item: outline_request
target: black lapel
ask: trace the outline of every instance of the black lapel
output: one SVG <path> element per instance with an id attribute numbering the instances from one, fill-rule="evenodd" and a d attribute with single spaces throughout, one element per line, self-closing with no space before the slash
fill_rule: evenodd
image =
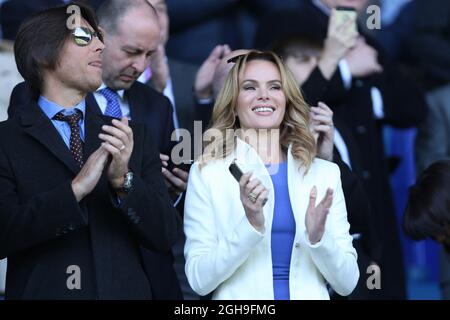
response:
<path id="1" fill-rule="evenodd" d="M 86 104 L 89 105 L 90 108 L 92 112 L 97 114 L 102 115 L 101 109 L 100 108 L 95 98 L 93 93 L 88 93 L 86 97 Z"/>
<path id="2" fill-rule="evenodd" d="M 102 115 L 100 109 L 97 104 L 92 94 L 89 94 L 86 100 L 86 108 L 85 131 L 84 158 L 85 162 L 90 155 L 96 150 L 100 147 L 102 140 L 98 136 L 101 132 L 102 125 L 109 124 L 110 126 L 110 120 L 113 119 Z M 89 95 L 91 99 L 88 99 Z"/>
<path id="3" fill-rule="evenodd" d="M 126 99 L 127 99 L 130 111 L 130 118 L 135 122 L 145 122 L 146 117 L 145 116 L 145 112 L 146 108 L 142 105 L 142 101 L 145 101 L 141 95 L 138 89 L 139 84 L 135 83 L 130 87 L 130 89 L 125 91 Z"/>
<path id="4" fill-rule="evenodd" d="M 57 130 L 45 114 L 40 109 L 36 102 L 30 101 L 28 105 L 24 108 L 20 114 L 22 124 L 25 132 L 33 137 L 43 145 L 55 156 L 65 164 L 72 172 L 76 174 L 79 172 L 79 168 L 72 155 L 70 150 L 64 142 Z"/>

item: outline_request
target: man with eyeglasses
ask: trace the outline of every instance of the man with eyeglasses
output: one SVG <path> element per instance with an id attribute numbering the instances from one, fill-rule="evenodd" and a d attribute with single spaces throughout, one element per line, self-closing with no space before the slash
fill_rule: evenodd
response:
<path id="1" fill-rule="evenodd" d="M 168 250 L 176 239 L 180 228 L 180 221 L 164 185 L 158 153 L 150 133 L 145 126 L 129 123 L 127 118 L 114 119 L 100 115 L 85 97 L 101 85 L 102 67 L 101 54 L 104 47 L 94 14 L 86 7 L 78 5 L 78 19 L 72 19 L 66 5 L 41 12 L 21 26 L 15 44 L 15 55 L 18 68 L 33 93 L 34 98 L 15 117 L 0 124 L 0 258 L 8 257 L 6 299 L 152 299 L 152 290 L 142 262 L 140 246 L 163 251 Z"/>
<path id="2" fill-rule="evenodd" d="M 146 0 L 111 0 L 103 2 L 97 11 L 100 26 L 103 30 L 105 41 L 105 47 L 102 53 L 102 84 L 93 92 L 87 95 L 86 100 L 98 114 L 119 118 L 124 115 L 134 123 L 140 123 L 147 126 L 162 158 L 163 164 L 168 164 L 167 158 L 176 142 L 171 139 L 174 129 L 174 122 L 172 106 L 169 100 L 160 93 L 146 85 L 136 81 L 150 62 L 150 57 L 156 49 L 159 42 L 161 32 L 156 11 L 152 5 Z M 147 275 L 151 279 L 153 298 L 158 299 L 181 299 L 182 297 L 178 279 L 173 266 L 173 256 L 170 250 L 166 252 L 159 252 L 143 249 L 143 258 Z M 188 173 L 175 167 L 171 175 L 167 169 L 163 173 L 165 183 L 169 188 L 172 202 L 178 204 L 181 199 L 180 194 L 186 187 Z M 28 86 L 24 83 L 20 83 L 14 89 L 11 96 L 8 114 L 10 118 L 15 117 L 29 101 L 37 98 L 30 95 Z"/>

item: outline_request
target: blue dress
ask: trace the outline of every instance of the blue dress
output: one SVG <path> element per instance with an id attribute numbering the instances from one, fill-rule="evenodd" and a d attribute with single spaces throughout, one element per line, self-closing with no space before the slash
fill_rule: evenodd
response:
<path id="1" fill-rule="evenodd" d="M 295 236 L 295 222 L 289 196 L 287 174 L 287 161 L 276 165 L 267 165 L 274 187 L 274 196 L 275 200 L 271 236 L 271 248 L 272 258 L 273 278 L 274 296 L 275 300 L 290 300 L 289 287 L 289 274 L 292 249 Z"/>

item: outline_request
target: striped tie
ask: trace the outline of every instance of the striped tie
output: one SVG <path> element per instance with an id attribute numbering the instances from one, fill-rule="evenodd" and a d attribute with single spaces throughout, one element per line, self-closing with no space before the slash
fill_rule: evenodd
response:
<path id="1" fill-rule="evenodd" d="M 122 118 L 122 112 L 119 103 L 119 98 L 117 93 L 109 88 L 105 88 L 99 91 L 103 96 L 104 96 L 107 101 L 107 105 L 105 110 L 104 115 L 120 119 Z"/>

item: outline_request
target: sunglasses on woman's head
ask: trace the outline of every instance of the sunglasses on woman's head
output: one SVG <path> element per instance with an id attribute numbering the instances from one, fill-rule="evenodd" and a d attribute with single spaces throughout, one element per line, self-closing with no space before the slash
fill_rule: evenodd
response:
<path id="1" fill-rule="evenodd" d="M 241 55 L 237 55 L 228 59 L 227 62 L 228 63 L 235 63 L 233 64 L 237 63 L 238 60 L 244 56 L 246 55 L 244 54 L 239 54 Z"/>
<path id="2" fill-rule="evenodd" d="M 78 46 L 86 46 L 90 44 L 91 43 L 93 38 L 96 37 L 102 42 L 103 42 L 103 37 L 101 33 L 100 32 L 92 31 L 89 28 L 85 27 L 76 27 L 72 32 L 73 37 L 75 42 Z"/>

